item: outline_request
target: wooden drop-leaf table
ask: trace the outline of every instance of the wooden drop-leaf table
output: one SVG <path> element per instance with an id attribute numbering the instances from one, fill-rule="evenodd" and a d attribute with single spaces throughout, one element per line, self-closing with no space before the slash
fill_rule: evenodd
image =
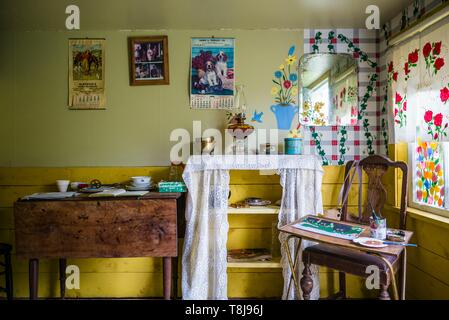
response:
<path id="1" fill-rule="evenodd" d="M 172 283 L 172 262 L 174 277 L 174 291 L 176 296 L 178 241 L 178 220 L 182 221 L 184 207 L 182 193 L 149 193 L 141 197 L 90 198 L 86 195 L 60 200 L 20 200 L 15 203 L 14 207 L 16 242 L 16 256 L 20 259 L 29 259 L 30 299 L 38 299 L 38 287 L 39 259 L 59 259 L 61 297 L 65 295 L 65 281 L 66 259 L 85 258 L 121 258 L 144 257 L 163 257 L 163 273 L 164 299 L 170 299 Z"/>

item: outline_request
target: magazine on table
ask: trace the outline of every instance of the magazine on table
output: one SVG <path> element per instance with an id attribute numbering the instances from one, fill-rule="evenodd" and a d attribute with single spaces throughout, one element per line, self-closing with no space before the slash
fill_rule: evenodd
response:
<path id="1" fill-rule="evenodd" d="M 359 237 L 363 233 L 365 229 L 361 227 L 349 225 L 316 217 L 306 217 L 305 219 L 298 223 L 292 226 L 295 228 L 316 233 L 323 235 L 334 237 L 347 240 L 352 240 Z"/>

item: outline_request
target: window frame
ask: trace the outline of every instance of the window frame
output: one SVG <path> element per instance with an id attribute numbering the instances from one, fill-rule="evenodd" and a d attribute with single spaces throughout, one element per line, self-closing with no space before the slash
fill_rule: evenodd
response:
<path id="1" fill-rule="evenodd" d="M 449 173 L 449 142 L 439 142 L 439 144 L 442 144 L 441 149 L 443 160 L 444 183 L 444 187 L 445 209 L 443 209 L 428 205 L 417 202 L 415 198 L 416 157 L 416 149 L 417 143 L 408 143 L 408 176 L 410 177 L 408 183 L 408 207 L 440 216 L 444 217 L 449 218 Z"/>

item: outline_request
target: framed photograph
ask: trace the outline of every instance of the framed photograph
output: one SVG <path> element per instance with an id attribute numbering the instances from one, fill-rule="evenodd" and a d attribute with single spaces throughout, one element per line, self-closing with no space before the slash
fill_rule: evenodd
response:
<path id="1" fill-rule="evenodd" d="M 168 47 L 168 36 L 149 36 L 147 37 L 129 37 L 129 44 L 130 68 L 130 85 L 134 86 L 143 85 L 169 85 L 169 70 Z"/>

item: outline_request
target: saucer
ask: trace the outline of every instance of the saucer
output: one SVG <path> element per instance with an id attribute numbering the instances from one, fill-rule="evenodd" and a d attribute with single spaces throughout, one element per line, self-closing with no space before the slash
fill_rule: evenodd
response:
<path id="1" fill-rule="evenodd" d="M 140 186 L 128 185 L 126 186 L 126 190 L 131 191 L 149 191 L 151 189 L 151 185 L 149 184 L 147 185 Z"/>

